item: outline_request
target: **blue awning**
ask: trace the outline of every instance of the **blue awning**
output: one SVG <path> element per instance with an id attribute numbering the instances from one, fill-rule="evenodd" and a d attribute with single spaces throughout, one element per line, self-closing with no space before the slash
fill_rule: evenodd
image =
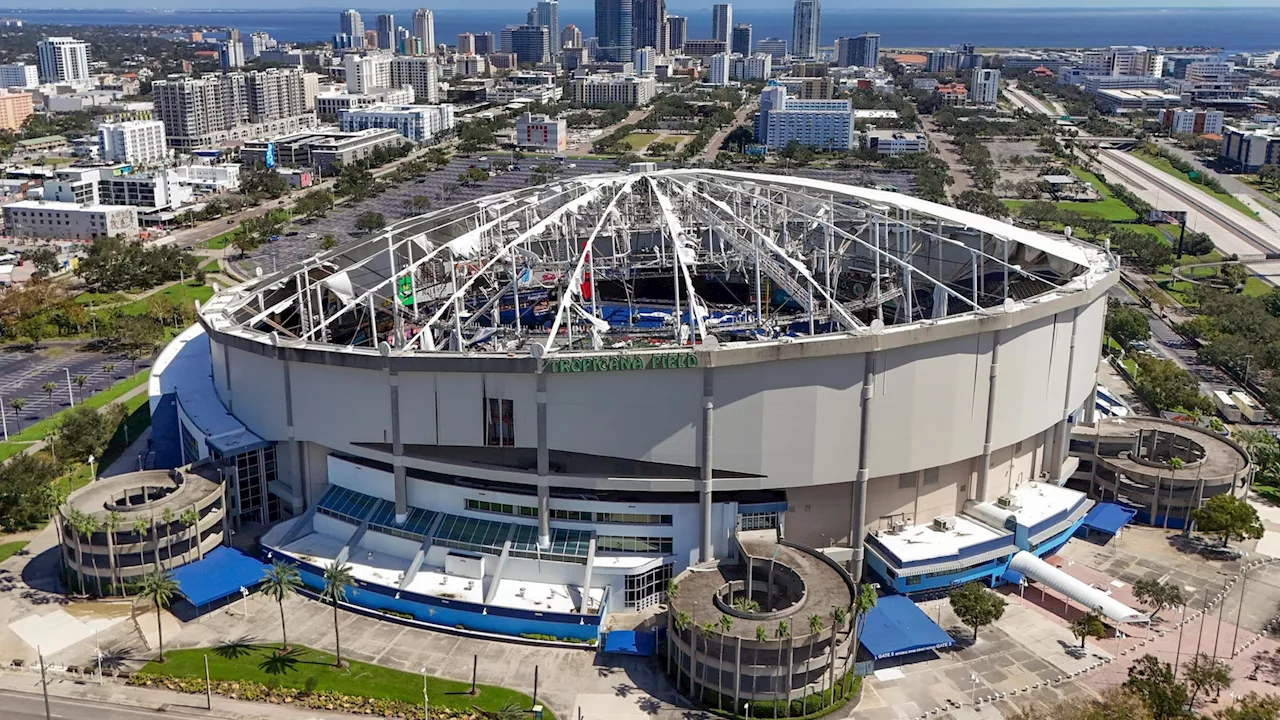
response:
<path id="1" fill-rule="evenodd" d="M 654 633 L 616 630 L 607 632 L 604 645 L 604 652 L 629 655 L 652 656 L 655 651 Z"/>
<path id="2" fill-rule="evenodd" d="M 895 595 L 879 598 L 876 605 L 866 616 L 860 640 L 863 648 L 875 659 L 880 659 L 907 655 L 954 645 L 953 639 L 937 625 L 909 598 Z"/>
<path id="3" fill-rule="evenodd" d="M 1119 504 L 1107 502 L 1103 502 L 1095 505 L 1086 515 L 1083 520 L 1082 525 L 1090 529 L 1114 535 L 1132 519 L 1136 513 L 1135 510 Z"/>
<path id="4" fill-rule="evenodd" d="M 242 587 L 251 589 L 261 582 L 267 566 L 258 560 L 230 547 L 220 546 L 205 555 L 203 559 L 172 570 L 172 577 L 177 583 L 181 593 L 192 605 L 199 607 L 238 593 Z"/>
<path id="5" fill-rule="evenodd" d="M 1021 572 L 1008 567 L 1003 573 L 1001 579 L 1003 582 L 1016 585 L 1024 583 L 1025 577 Z"/>

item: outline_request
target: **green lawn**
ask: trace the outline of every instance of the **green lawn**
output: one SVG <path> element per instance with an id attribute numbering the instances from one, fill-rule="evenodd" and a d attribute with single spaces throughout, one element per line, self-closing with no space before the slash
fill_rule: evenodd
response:
<path id="1" fill-rule="evenodd" d="M 1113 228 L 1130 230 L 1142 234 L 1149 235 L 1158 240 L 1168 243 L 1170 239 L 1155 226 L 1135 223 L 1118 223 L 1112 226 Z"/>
<path id="2" fill-rule="evenodd" d="M 622 138 L 621 142 L 625 143 L 631 147 L 633 151 L 639 151 L 658 139 L 659 135 L 652 133 L 630 133 Z"/>
<path id="3" fill-rule="evenodd" d="M 219 260 L 213 259 L 202 267 L 203 270 L 209 273 L 217 273 L 220 269 L 220 265 Z"/>
<path id="4" fill-rule="evenodd" d="M 1242 292 L 1244 295 L 1253 297 L 1265 295 L 1271 292 L 1275 287 L 1260 278 L 1256 276 L 1251 276 L 1246 279 Z"/>
<path id="5" fill-rule="evenodd" d="M 1228 193 L 1218 193 L 1206 186 L 1193 182 L 1188 175 L 1174 168 L 1166 158 L 1149 154 L 1140 150 L 1135 150 L 1129 154 L 1172 176 L 1177 178 L 1207 194 L 1211 195 L 1219 200 L 1249 217 L 1257 218 L 1257 214 L 1240 200 Z"/>
<path id="6" fill-rule="evenodd" d="M 276 656 L 277 645 L 233 645 L 207 649 L 167 650 L 165 664 L 149 663 L 140 672 L 161 676 L 204 679 L 204 657 L 208 657 L 210 679 L 214 681 L 246 681 L 299 689 L 307 689 L 309 682 L 314 690 L 335 692 L 353 696 L 398 700 L 416 704 L 423 703 L 423 675 L 350 660 L 348 669 L 335 669 L 333 655 L 296 645 L 290 655 Z M 526 710 L 532 707 L 531 697 L 515 691 L 490 685 L 478 685 L 478 696 L 469 696 L 470 684 L 426 676 L 426 687 L 431 706 L 464 711 L 476 707 L 495 712 L 511 701 Z M 533 685 L 533 668 L 528 667 L 529 684 Z M 555 719 L 550 711 L 544 709 L 544 718 Z"/>
<path id="7" fill-rule="evenodd" d="M 127 299 L 124 294 L 116 292 L 103 293 L 93 292 L 84 292 L 74 297 L 75 302 L 81 305 L 88 306 L 93 306 L 104 305 L 123 301 Z"/>
<path id="8" fill-rule="evenodd" d="M 0 443 L 0 462 L 23 450 L 29 443 L 42 440 L 46 432 L 57 425 L 61 412 L 22 428 L 21 432 L 11 433 L 9 442 Z M 119 382 L 107 389 L 90 396 L 80 403 L 77 396 L 77 403 L 96 408 L 100 408 L 117 399 L 122 395 L 148 381 L 150 373 L 148 369 Z M 139 396 L 145 399 L 146 393 Z"/>
<path id="9" fill-rule="evenodd" d="M 27 545 L 27 541 L 17 541 L 0 544 L 0 563 L 8 559 L 21 550 Z"/>
<path id="10" fill-rule="evenodd" d="M 226 248 L 233 236 L 236 230 L 231 230 L 215 236 L 204 242 L 198 245 L 210 249 L 218 250 Z"/>
<path id="11" fill-rule="evenodd" d="M 1122 202 L 1114 197 L 1094 202 L 1082 202 L 1066 201 L 1054 203 L 1060 210 L 1067 210 L 1078 214 L 1084 217 L 1091 217 L 1119 223 L 1131 223 L 1138 219 L 1138 215 Z M 1021 200 L 1002 200 L 1013 211 L 1032 201 Z"/>
<path id="12" fill-rule="evenodd" d="M 203 303 L 209 300 L 213 293 L 211 286 L 196 284 L 193 280 L 185 284 L 179 283 L 151 296 L 134 301 L 120 308 L 123 314 L 135 316 L 145 314 L 150 298 L 164 295 L 178 304 L 191 304 L 198 300 Z"/>
<path id="13" fill-rule="evenodd" d="M 1089 184 L 1105 199 L 1111 199 L 1113 195 L 1108 186 L 1104 183 L 1094 174 L 1076 166 L 1071 166 L 1070 171 L 1078 178 Z"/>

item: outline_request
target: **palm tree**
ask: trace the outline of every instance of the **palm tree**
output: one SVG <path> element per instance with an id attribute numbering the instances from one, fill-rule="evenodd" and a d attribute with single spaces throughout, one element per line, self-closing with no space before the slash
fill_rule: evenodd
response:
<path id="1" fill-rule="evenodd" d="M 91 543 L 93 533 L 99 529 L 99 522 L 95 517 L 74 509 L 69 513 L 68 521 L 76 537 L 76 541 L 78 560 L 78 571 L 80 582 L 80 593 L 86 593 L 83 575 L 83 565 L 84 550 L 81 538 Z M 90 557 L 98 587 L 98 592 L 101 596 L 101 580 L 98 576 L 96 564 L 96 554 L 91 553 Z"/>
<path id="2" fill-rule="evenodd" d="M 852 610 L 854 617 L 854 632 L 853 641 L 850 647 L 850 656 L 855 654 L 859 645 L 861 633 L 867 614 L 876 606 L 877 594 L 875 587 L 869 583 L 864 583 L 859 586 Z"/>
<path id="3" fill-rule="evenodd" d="M 83 513 L 77 509 L 71 508 L 63 517 L 63 521 L 66 531 L 72 535 L 75 542 L 76 552 L 76 570 L 79 581 L 80 592 L 84 594 L 83 563 L 83 552 L 80 529 Z"/>
<path id="4" fill-rule="evenodd" d="M 131 528 L 136 537 L 138 542 L 139 561 L 139 569 L 145 565 L 145 543 L 149 528 L 149 524 L 146 519 L 138 518 L 133 521 Z"/>
<path id="5" fill-rule="evenodd" d="M 719 658 L 721 669 L 721 673 L 723 673 L 724 655 L 724 638 L 733 626 L 733 619 L 726 615 L 721 615 L 717 625 L 721 633 L 720 652 Z M 717 695 L 717 710 L 722 710 L 722 702 L 723 694 Z M 721 686 L 725 684 L 722 681 Z"/>
<path id="6" fill-rule="evenodd" d="M 114 363 L 105 363 L 102 367 L 104 374 L 109 375 L 108 380 L 110 383 L 110 376 L 114 373 L 116 366 Z"/>
<path id="7" fill-rule="evenodd" d="M 106 533 L 109 552 L 109 561 L 111 564 L 111 587 L 113 596 L 117 591 L 117 568 L 115 567 L 114 538 L 113 534 L 115 529 L 123 522 L 123 518 L 119 512 L 112 510 L 103 521 L 102 526 Z"/>
<path id="8" fill-rule="evenodd" d="M 51 396 L 57 389 L 57 383 L 50 381 L 43 384 L 41 388 L 46 394 L 49 405 L 49 416 L 51 417 L 54 412 L 54 407 L 51 400 Z"/>
<path id="9" fill-rule="evenodd" d="M 703 692 L 699 695 L 695 696 L 695 701 L 704 701 L 705 694 L 707 689 L 708 683 L 709 668 L 705 658 L 709 656 L 709 641 L 711 637 L 715 632 L 717 626 L 715 622 L 707 622 L 699 626 L 698 631 L 698 635 L 702 638 L 704 659 L 703 667 L 702 688 Z M 694 665 L 696 671 L 696 656 Z"/>
<path id="10" fill-rule="evenodd" d="M 354 586 L 355 582 L 350 565 L 344 562 L 340 564 L 335 562 L 330 564 L 326 569 L 323 576 L 324 588 L 322 594 L 322 598 L 329 600 L 333 603 L 333 616 L 335 636 L 335 665 L 342 668 L 345 664 L 341 657 L 341 651 L 338 618 L 339 603 L 346 599 L 347 590 Z"/>
<path id="11" fill-rule="evenodd" d="M 192 537 L 194 541 L 198 556 L 203 557 L 201 547 L 200 532 L 198 524 L 200 518 L 199 514 L 194 507 L 190 507 L 183 511 L 179 518 L 184 527 L 191 530 L 193 533 Z M 189 545 L 187 552 L 191 551 Z"/>
<path id="12" fill-rule="evenodd" d="M 79 398 L 82 403 L 83 401 L 83 388 L 89 379 L 86 375 L 80 374 L 82 375 L 76 375 L 73 379 L 74 384 L 77 386 Z"/>
<path id="13" fill-rule="evenodd" d="M 166 506 L 162 513 L 162 521 L 164 528 L 164 532 L 166 539 L 166 543 L 169 547 L 168 558 L 172 566 L 172 543 L 168 539 L 172 533 L 171 525 L 174 521 L 175 517 L 172 509 Z M 158 533 L 157 535 L 157 544 L 158 542 Z"/>
<path id="14" fill-rule="evenodd" d="M 833 634 L 830 649 L 829 679 L 828 684 L 832 694 L 832 701 L 835 702 L 835 677 L 834 679 L 837 639 L 837 635 L 840 629 L 844 624 L 848 616 L 848 610 L 840 606 L 833 606 L 831 614 L 832 620 Z M 855 650 L 851 647 L 850 652 Z"/>
<path id="15" fill-rule="evenodd" d="M 809 653 L 807 661 L 813 657 L 813 649 L 815 641 L 823 629 L 823 625 L 821 617 L 817 614 L 813 614 L 808 617 L 809 641 Z M 802 692 L 802 714 L 807 713 L 807 678 L 806 673 L 806 684 Z"/>
<path id="16" fill-rule="evenodd" d="M 682 611 L 677 611 L 673 617 L 673 623 L 678 635 L 682 636 L 688 629 L 692 623 L 692 617 L 688 612 Z M 679 675 L 676 675 L 677 688 L 679 685 Z M 691 676 L 690 691 L 692 695 L 692 674 Z M 677 671 L 681 670 L 677 666 Z M 671 656 L 676 653 L 670 653 Z"/>
<path id="17" fill-rule="evenodd" d="M 779 673 L 781 676 L 783 648 L 784 648 L 783 639 L 790 636 L 790 629 L 788 620 L 780 620 L 775 630 L 775 635 L 779 641 L 778 654 L 778 659 Z M 779 688 L 775 685 L 775 711 L 776 709 L 777 696 Z M 785 710 L 787 718 L 789 716 L 789 696 L 788 703 Z M 790 688 L 788 683 L 788 697 Z"/>
<path id="18" fill-rule="evenodd" d="M 177 583 L 167 571 L 156 569 L 149 573 L 143 578 L 139 595 L 151 601 L 156 611 L 159 651 L 159 655 L 156 661 L 160 663 L 165 663 L 161 611 L 167 608 L 179 591 Z"/>
<path id="19" fill-rule="evenodd" d="M 262 592 L 267 596 L 277 601 L 279 607 L 282 630 L 282 653 L 287 653 L 290 649 L 288 642 L 284 608 L 283 603 L 286 598 L 294 594 L 302 586 L 299 571 L 292 565 L 276 559 L 265 572 L 261 585 Z"/>
<path id="20" fill-rule="evenodd" d="M 10 407 L 14 409 L 15 413 L 15 420 L 17 424 L 17 428 L 19 433 L 21 432 L 21 419 L 20 415 L 24 408 L 26 403 L 25 398 L 14 398 L 9 403 Z"/>

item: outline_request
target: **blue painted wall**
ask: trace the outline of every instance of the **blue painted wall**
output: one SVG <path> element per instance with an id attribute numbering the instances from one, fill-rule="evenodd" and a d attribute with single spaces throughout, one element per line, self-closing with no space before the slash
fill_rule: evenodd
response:
<path id="1" fill-rule="evenodd" d="M 421 622 L 450 627 L 461 627 L 470 630 L 518 637 L 522 634 L 536 634 L 587 641 L 599 639 L 602 617 L 598 615 L 576 615 L 560 613 L 537 612 L 451 600 L 402 591 L 398 592 L 393 588 L 357 581 L 356 586 L 347 591 L 347 603 L 375 610 L 388 610 L 409 615 Z M 318 593 L 324 589 L 323 569 L 291 558 L 282 553 L 278 558 L 296 565 L 304 586 Z"/>

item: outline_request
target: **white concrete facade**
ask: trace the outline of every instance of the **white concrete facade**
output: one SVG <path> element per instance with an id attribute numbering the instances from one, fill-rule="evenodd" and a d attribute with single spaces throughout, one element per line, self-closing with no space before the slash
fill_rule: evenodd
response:
<path id="1" fill-rule="evenodd" d="M 71 202 L 51 202 L 30 200 L 3 205 L 5 234 L 18 237 L 89 240 L 110 236 L 137 237 L 139 228 L 136 208 L 128 207 L 97 205 L 82 205 Z"/>
<path id="2" fill-rule="evenodd" d="M 427 142 L 452 130 L 454 126 L 454 106 L 449 104 L 424 106 L 410 105 L 379 105 L 367 108 L 341 111 L 339 118 L 342 132 L 357 132 L 372 129 L 394 129 L 407 139 L 416 142 Z"/>
<path id="3" fill-rule="evenodd" d="M 163 123 L 155 120 L 138 120 L 118 123 L 109 123 L 101 125 L 98 130 L 100 159 L 105 162 L 124 162 L 143 165 L 150 165 L 164 161 L 169 155 Z"/>

